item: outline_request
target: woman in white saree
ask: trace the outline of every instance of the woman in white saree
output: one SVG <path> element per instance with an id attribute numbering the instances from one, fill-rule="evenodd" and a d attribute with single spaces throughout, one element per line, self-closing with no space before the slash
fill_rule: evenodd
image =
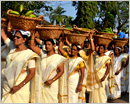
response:
<path id="1" fill-rule="evenodd" d="M 104 52 L 105 54 L 105 46 L 103 45 L 99 45 L 98 55 L 95 57 L 95 66 L 96 72 L 93 73 L 97 73 L 98 76 L 100 80 L 101 84 L 101 86 L 97 88 L 96 88 L 92 91 L 89 93 L 89 103 L 107 103 L 107 97 L 105 89 L 105 85 L 107 78 L 108 75 L 109 79 L 109 84 L 108 82 L 109 88 L 109 93 L 112 94 L 114 93 L 114 83 L 113 74 L 113 70 L 110 70 L 110 65 L 111 59 L 110 57 L 105 55 Z M 112 66 L 112 63 L 111 64 Z"/>
<path id="2" fill-rule="evenodd" d="M 62 82 L 60 86 L 61 87 L 60 96 L 60 102 L 65 103 L 85 103 L 85 99 L 86 79 L 86 75 L 87 71 L 86 67 L 85 62 L 82 58 L 78 56 L 78 53 L 80 49 L 80 47 L 75 44 L 72 44 L 71 55 L 69 56 L 67 52 L 65 52 L 62 48 L 63 43 L 64 42 L 60 41 L 59 46 L 59 50 L 63 56 L 67 57 L 67 61 L 65 63 L 65 68 L 64 73 L 61 80 L 60 81 Z"/>
<path id="3" fill-rule="evenodd" d="M 126 64 L 123 66 L 127 69 L 126 70 L 125 82 L 126 88 L 126 92 L 129 93 L 129 55 L 126 60 Z"/>
<path id="4" fill-rule="evenodd" d="M 121 48 L 119 47 L 115 47 L 114 52 L 113 65 L 114 66 L 113 69 L 114 67 L 115 80 L 117 83 L 115 85 L 115 93 L 109 96 L 110 99 L 116 99 L 120 97 L 121 97 L 121 72 L 123 69 L 124 65 L 124 61 L 125 61 L 123 57 L 120 53 L 121 52 Z"/>
<path id="5" fill-rule="evenodd" d="M 59 98 L 58 94 L 60 90 L 59 86 L 60 82 L 59 84 L 59 79 L 62 75 L 64 71 L 64 63 L 66 59 L 66 58 L 60 55 L 56 54 L 55 54 L 54 50 L 55 44 L 53 39 L 47 39 L 45 43 L 45 45 L 46 51 L 42 50 L 36 46 L 34 44 L 34 36 L 35 38 L 34 33 L 31 38 L 31 49 L 39 55 L 41 56 L 41 60 L 40 64 L 41 68 L 41 80 L 39 84 L 41 85 L 39 96 L 39 101 L 35 103 L 58 103 L 59 101 L 58 97 Z"/>
<path id="6" fill-rule="evenodd" d="M 127 67 L 124 67 L 122 71 L 121 72 L 121 92 L 124 93 L 125 93 L 127 88 L 126 89 L 126 84 L 125 81 L 126 83 L 126 78 L 128 74 L 127 71 Z M 126 64 L 126 61 L 129 55 L 127 52 L 127 48 L 123 47 L 121 47 L 121 54 L 124 58 Z"/>
<path id="7" fill-rule="evenodd" d="M 31 36 L 29 31 L 25 31 L 19 30 L 15 32 L 14 38 L 14 42 L 9 39 L 6 35 L 4 31 L 4 29 L 2 29 L 1 32 L 1 36 L 3 40 L 7 46 L 10 50 L 10 51 L 6 59 L 6 66 L 2 71 L 2 94 L 2 103 L 27 103 L 32 102 L 33 104 L 35 97 L 34 95 L 35 91 L 35 87 L 34 85 L 36 76 L 35 78 L 36 73 L 37 73 L 40 71 L 34 66 L 37 65 L 37 64 L 39 57 L 38 55 L 29 49 L 25 46 L 25 41 L 26 43 L 27 37 Z M 31 84 L 31 89 L 30 87 Z"/>

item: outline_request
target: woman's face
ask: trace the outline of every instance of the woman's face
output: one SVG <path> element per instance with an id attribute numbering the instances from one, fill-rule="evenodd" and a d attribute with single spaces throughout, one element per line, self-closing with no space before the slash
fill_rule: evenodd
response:
<path id="1" fill-rule="evenodd" d="M 100 54 L 105 52 L 104 47 L 103 46 L 99 46 L 98 53 Z"/>
<path id="2" fill-rule="evenodd" d="M 18 46 L 25 43 L 26 39 L 27 38 L 23 38 L 21 34 L 19 33 L 21 32 L 16 32 L 16 34 L 14 36 L 14 43 L 17 47 Z"/>
<path id="3" fill-rule="evenodd" d="M 76 46 L 72 46 L 71 53 L 72 56 L 76 56 L 78 53 L 79 52 Z"/>
<path id="4" fill-rule="evenodd" d="M 115 55 L 118 55 L 119 53 L 119 52 L 118 48 L 115 48 L 114 51 Z"/>
<path id="5" fill-rule="evenodd" d="M 46 41 L 45 47 L 47 52 L 49 52 L 53 50 L 55 46 L 56 45 L 53 45 L 50 41 Z"/>

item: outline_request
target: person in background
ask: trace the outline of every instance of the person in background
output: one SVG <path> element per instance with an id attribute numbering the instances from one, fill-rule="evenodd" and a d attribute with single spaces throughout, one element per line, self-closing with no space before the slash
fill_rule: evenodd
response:
<path id="1" fill-rule="evenodd" d="M 129 38 L 129 34 L 128 36 L 129 32 L 126 32 L 125 37 L 125 38 Z"/>
<path id="2" fill-rule="evenodd" d="M 123 55 L 121 55 L 121 48 L 119 47 L 115 47 L 114 52 L 113 65 L 115 77 L 115 93 L 109 96 L 109 99 L 117 99 L 121 97 L 121 72 L 123 69 L 125 61 Z"/>
<path id="3" fill-rule="evenodd" d="M 126 88 L 126 92 L 129 93 L 129 55 L 126 60 L 126 62 L 124 66 L 126 69 L 125 84 Z"/>
<path id="4" fill-rule="evenodd" d="M 94 60 L 95 66 L 96 71 L 93 73 L 97 73 L 98 76 L 97 79 L 99 78 L 100 79 L 99 83 L 100 81 L 100 86 L 92 90 L 89 95 L 89 103 L 107 103 L 107 97 L 105 89 L 105 85 L 107 77 L 108 75 L 109 77 L 109 85 L 108 83 L 109 87 L 109 93 L 112 94 L 114 93 L 114 87 L 111 87 L 114 85 L 113 70 L 110 70 L 110 65 L 112 65 L 112 62 L 110 57 L 105 55 L 104 52 L 105 54 L 105 45 L 99 45 L 98 54 L 98 56 L 97 54 Z"/>
<path id="5" fill-rule="evenodd" d="M 108 50 L 109 49 L 108 45 L 105 45 L 105 54 L 104 52 L 105 55 L 110 57 L 111 59 L 112 60 L 113 60 L 114 54 L 113 52 Z M 109 80 L 107 76 L 105 85 L 106 91 L 107 96 L 109 96 L 109 89 L 108 82 Z M 109 70 L 114 70 L 112 68 Z"/>
<path id="6" fill-rule="evenodd" d="M 119 37 L 117 38 L 125 38 L 125 34 L 123 29 L 122 33 L 121 31 L 118 33 Z"/>
<path id="7" fill-rule="evenodd" d="M 125 79 L 127 72 L 127 68 L 125 66 L 121 72 L 121 90 L 122 94 L 126 92 L 126 86 L 125 81 L 126 83 Z M 126 61 L 129 56 L 129 54 L 127 54 L 127 47 L 123 46 L 125 47 L 121 47 L 121 55 L 123 55 L 125 62 L 126 64 Z"/>

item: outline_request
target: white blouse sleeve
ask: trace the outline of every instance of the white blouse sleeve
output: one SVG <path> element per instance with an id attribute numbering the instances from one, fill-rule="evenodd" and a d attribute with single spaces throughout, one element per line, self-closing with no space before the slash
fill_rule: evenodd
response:
<path id="1" fill-rule="evenodd" d="M 7 47 L 9 47 L 10 50 L 15 48 L 15 46 L 13 40 L 12 42 L 9 38 L 4 41 L 6 42 L 4 42 Z"/>
<path id="2" fill-rule="evenodd" d="M 33 68 L 35 68 L 35 58 L 33 58 L 29 60 L 28 65 L 28 69 Z"/>

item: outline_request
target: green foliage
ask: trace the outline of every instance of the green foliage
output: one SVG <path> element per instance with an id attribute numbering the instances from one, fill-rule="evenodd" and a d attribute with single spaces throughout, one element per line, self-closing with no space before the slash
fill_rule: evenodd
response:
<path id="1" fill-rule="evenodd" d="M 104 28 L 106 29 L 102 31 L 108 33 L 113 33 L 111 26 L 110 28 Z"/>
<path id="2" fill-rule="evenodd" d="M 72 21 L 73 17 L 69 16 L 67 16 L 66 20 L 65 18 L 66 24 L 65 22 L 65 27 L 72 27 L 72 23 L 73 19 Z"/>
<path id="3" fill-rule="evenodd" d="M 11 9 L 12 10 L 17 11 L 18 10 L 20 5 L 23 4 L 26 9 L 29 10 L 33 10 L 36 14 L 37 12 L 37 14 L 41 12 L 41 10 L 40 12 L 41 8 L 43 8 L 47 11 L 51 11 L 52 9 L 52 7 L 46 5 L 47 3 L 47 1 L 1 1 L 1 16 L 5 18 L 7 17 L 6 14 L 7 10 Z"/>
<path id="4" fill-rule="evenodd" d="M 52 11 L 49 15 L 50 20 L 53 25 L 56 20 L 56 24 L 60 24 L 63 25 L 64 23 L 64 19 L 68 18 L 66 17 L 68 16 L 62 14 L 66 12 L 67 11 L 63 10 L 65 9 L 59 6 L 57 8 Z"/>
<path id="5" fill-rule="evenodd" d="M 74 1 L 72 5 L 75 6 L 76 6 L 77 12 L 76 16 L 77 14 L 77 16 L 75 20 L 74 19 L 73 24 L 75 24 L 79 27 L 86 28 L 90 28 L 91 29 L 95 27 L 95 24 L 93 19 L 96 17 L 96 14 L 98 11 L 97 3 L 98 5 L 97 1 L 80 1 L 76 2 Z"/>
<path id="6" fill-rule="evenodd" d="M 118 8 L 117 11 L 117 16 L 118 24 L 119 24 L 117 28 L 118 30 L 118 32 L 124 28 L 126 27 L 126 26 L 129 22 L 129 1 L 117 1 L 117 5 L 118 3 L 117 8 Z"/>
<path id="7" fill-rule="evenodd" d="M 115 26 L 116 21 L 115 21 L 117 9 L 116 6 L 117 8 L 117 3 L 114 1 L 99 1 L 98 4 L 100 8 L 98 14 L 99 20 L 102 22 L 96 21 L 98 22 L 95 22 L 99 24 L 96 24 L 96 27 L 99 31 L 100 29 L 100 28 L 104 30 L 106 28 L 108 28 L 112 27 L 112 30 Z"/>

